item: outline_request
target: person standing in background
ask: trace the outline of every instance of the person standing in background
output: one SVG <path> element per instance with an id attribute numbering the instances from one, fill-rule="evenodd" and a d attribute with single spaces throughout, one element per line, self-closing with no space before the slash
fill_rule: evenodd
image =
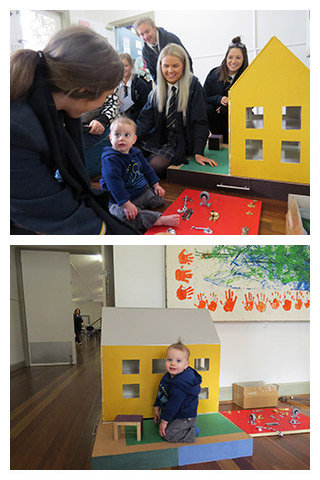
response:
<path id="1" fill-rule="evenodd" d="M 83 320 L 82 319 L 81 313 L 79 308 L 76 308 L 74 312 L 73 319 L 74 317 L 74 323 L 75 341 L 76 343 L 81 344 L 81 339 L 80 335 L 81 333 Z"/>

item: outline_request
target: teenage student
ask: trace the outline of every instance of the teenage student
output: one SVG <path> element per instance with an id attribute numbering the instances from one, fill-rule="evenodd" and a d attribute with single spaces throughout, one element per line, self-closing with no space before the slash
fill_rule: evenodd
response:
<path id="1" fill-rule="evenodd" d="M 235 37 L 229 45 L 224 58 L 220 66 L 213 69 L 209 72 L 204 84 L 204 88 L 207 99 L 207 111 L 209 127 L 212 134 L 223 134 L 223 143 L 228 143 L 228 92 L 231 87 L 248 66 L 248 58 L 246 46 L 242 43 L 240 37 Z"/>
<path id="2" fill-rule="evenodd" d="M 124 53 L 119 55 L 124 67 L 124 76 L 119 86 L 120 106 L 120 111 L 133 120 L 136 121 L 137 117 L 147 101 L 148 95 L 152 88 L 152 82 L 140 76 L 134 72 L 134 63 L 131 56 L 127 53 Z"/>
<path id="3" fill-rule="evenodd" d="M 204 150 L 208 136 L 208 127 L 205 96 L 203 88 L 197 78 L 190 71 L 187 54 L 181 46 L 176 44 L 169 44 L 160 53 L 157 66 L 158 76 L 158 83 L 156 87 L 149 95 L 148 100 L 137 120 L 137 132 L 139 144 L 158 176 L 164 176 L 169 165 L 176 164 L 188 163 L 187 157 L 195 155 L 196 162 L 202 165 L 208 164 L 212 166 L 218 166 L 214 160 L 204 157 Z"/>
<path id="4" fill-rule="evenodd" d="M 118 54 L 103 37 L 86 27 L 75 25 L 59 31 L 53 36 L 41 53 L 31 50 L 18 50 L 12 54 L 11 63 L 11 234 L 135 234 L 138 233 L 108 213 L 108 200 L 106 192 L 91 189 L 90 179 L 85 166 L 80 116 L 85 112 L 100 107 L 108 96 L 113 92 L 123 76 L 123 66 Z"/>
<path id="5" fill-rule="evenodd" d="M 192 72 L 192 60 L 179 38 L 174 34 L 161 27 L 157 27 L 154 22 L 150 17 L 142 17 L 136 21 L 134 25 L 137 35 L 141 37 L 144 42 L 142 53 L 143 58 L 145 61 L 148 69 L 155 83 L 157 82 L 157 62 L 160 51 L 169 43 L 174 43 L 179 45 L 185 49 L 189 62 L 190 69 Z"/>

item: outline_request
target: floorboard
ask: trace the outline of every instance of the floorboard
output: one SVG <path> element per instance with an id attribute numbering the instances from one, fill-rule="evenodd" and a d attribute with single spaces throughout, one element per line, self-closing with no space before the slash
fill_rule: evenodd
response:
<path id="1" fill-rule="evenodd" d="M 73 366 L 60 366 L 24 368 L 11 374 L 11 470 L 90 470 L 91 453 L 94 442 L 97 423 L 101 413 L 100 344 L 93 338 L 77 347 L 78 364 Z M 310 433 L 286 435 L 282 438 L 276 437 L 254 438 L 254 454 L 250 457 L 206 463 L 173 468 L 183 470 L 308 470 L 310 466 Z M 240 408 L 230 403 L 220 404 L 220 411 Z M 309 407 L 298 402 L 298 407 L 302 413 L 309 415 Z M 290 404 L 279 401 L 279 407 L 289 406 Z"/>

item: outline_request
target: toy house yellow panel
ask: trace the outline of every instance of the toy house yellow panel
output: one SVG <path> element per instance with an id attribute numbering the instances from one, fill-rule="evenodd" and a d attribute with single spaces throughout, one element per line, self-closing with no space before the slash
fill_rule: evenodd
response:
<path id="1" fill-rule="evenodd" d="M 190 355 L 189 364 L 201 374 L 202 378 L 201 391 L 199 397 L 198 413 L 218 412 L 219 394 L 220 342 L 208 310 L 171 309 L 108 308 L 104 306 L 102 321 L 101 359 L 102 365 L 102 417 L 104 422 L 111 421 L 119 414 L 139 414 L 147 418 L 153 417 L 154 413 L 153 404 L 155 400 L 159 383 L 165 372 L 165 359 L 167 346 L 176 342 L 179 338 L 189 347 Z"/>
<path id="2" fill-rule="evenodd" d="M 272 38 L 236 82 L 229 92 L 229 162 L 231 175 L 269 180 L 308 184 L 310 183 L 310 71 L 294 54 L 275 37 Z"/>

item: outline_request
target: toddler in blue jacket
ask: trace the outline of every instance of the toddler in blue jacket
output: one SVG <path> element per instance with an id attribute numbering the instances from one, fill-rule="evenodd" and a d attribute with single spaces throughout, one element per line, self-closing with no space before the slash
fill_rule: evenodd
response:
<path id="1" fill-rule="evenodd" d="M 167 372 L 162 378 L 159 385 L 157 397 L 154 404 L 155 410 L 154 421 L 159 424 L 159 435 L 169 442 L 176 442 L 191 443 L 195 441 L 195 437 L 196 431 L 195 427 L 198 403 L 198 396 L 200 392 L 200 386 L 202 379 L 198 372 L 189 366 L 190 350 L 180 341 L 169 346 L 167 350 L 166 361 L 166 368 Z"/>
<path id="2" fill-rule="evenodd" d="M 150 208 L 157 208 L 163 204 L 165 191 L 160 185 L 158 177 L 139 149 L 132 147 L 137 139 L 135 122 L 128 117 L 119 117 L 113 121 L 110 127 L 110 141 L 113 147 L 104 147 L 101 160 L 102 166 L 101 172 L 103 177 L 100 181 L 102 188 L 109 191 L 111 195 L 109 207 L 110 213 L 128 223 L 142 233 L 154 226 L 178 226 L 181 217 L 177 214 L 164 216 L 159 212 L 148 210 Z"/>

